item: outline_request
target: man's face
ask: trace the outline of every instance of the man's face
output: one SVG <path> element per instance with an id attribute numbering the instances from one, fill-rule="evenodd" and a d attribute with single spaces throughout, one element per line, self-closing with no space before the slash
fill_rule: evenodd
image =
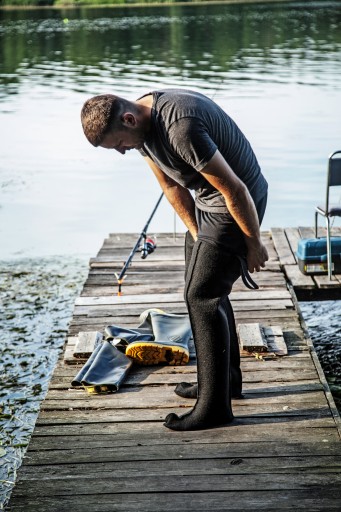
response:
<path id="1" fill-rule="evenodd" d="M 104 138 L 100 146 L 107 149 L 114 149 L 120 153 L 124 155 L 127 150 L 134 149 L 141 149 L 144 143 L 144 138 L 141 132 L 136 128 L 124 128 L 121 130 L 117 130 L 109 132 Z"/>

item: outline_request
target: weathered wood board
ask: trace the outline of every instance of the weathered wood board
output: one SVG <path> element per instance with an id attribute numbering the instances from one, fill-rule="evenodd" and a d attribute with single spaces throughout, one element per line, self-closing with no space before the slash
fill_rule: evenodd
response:
<path id="1" fill-rule="evenodd" d="M 278 255 L 280 264 L 290 284 L 300 299 L 304 300 L 335 299 L 341 299 L 341 276 L 336 273 L 330 281 L 327 275 L 304 275 L 299 269 L 296 255 L 299 239 L 315 238 L 315 233 L 313 227 L 299 227 L 297 228 L 273 228 L 271 232 Z M 332 230 L 332 236 L 341 236 L 341 227 L 334 227 Z M 318 232 L 319 236 L 326 236 L 326 229 L 320 228 Z"/>

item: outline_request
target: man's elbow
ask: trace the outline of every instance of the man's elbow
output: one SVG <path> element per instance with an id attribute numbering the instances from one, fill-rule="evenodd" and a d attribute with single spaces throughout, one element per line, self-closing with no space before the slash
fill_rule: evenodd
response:
<path id="1" fill-rule="evenodd" d="M 243 182 L 240 181 L 233 189 L 234 190 L 230 190 L 225 194 L 225 200 L 229 203 L 231 203 L 237 205 L 244 204 L 246 200 L 247 201 L 249 196 L 249 192 L 246 186 Z"/>

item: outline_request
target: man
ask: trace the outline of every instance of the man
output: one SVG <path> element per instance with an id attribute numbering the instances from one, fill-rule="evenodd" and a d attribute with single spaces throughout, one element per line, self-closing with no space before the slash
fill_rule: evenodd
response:
<path id="1" fill-rule="evenodd" d="M 122 154 L 131 149 L 138 149 L 153 171 L 167 198 L 188 228 L 185 245 L 185 298 L 191 323 L 197 358 L 198 385 L 179 384 L 175 390 L 180 396 L 197 397 L 196 404 L 190 412 L 179 417 L 172 413 L 165 418 L 165 426 L 174 430 L 194 430 L 220 426 L 233 421 L 231 397 L 242 397 L 242 381 L 239 350 L 233 312 L 228 296 L 234 283 L 242 273 L 244 282 L 253 282 L 247 273 L 246 264 L 250 272 L 259 271 L 269 257 L 261 240 L 259 226 L 265 211 L 267 195 L 267 184 L 249 143 L 234 121 L 214 102 L 205 96 L 193 91 L 171 89 L 151 92 L 132 102 L 113 95 L 101 95 L 90 99 L 84 104 L 81 116 L 84 133 L 92 145 L 116 150 Z M 196 191 L 194 201 L 189 189 Z"/>

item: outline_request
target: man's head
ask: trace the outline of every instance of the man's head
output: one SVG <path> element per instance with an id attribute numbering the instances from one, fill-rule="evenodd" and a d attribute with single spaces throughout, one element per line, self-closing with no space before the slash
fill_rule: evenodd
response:
<path id="1" fill-rule="evenodd" d="M 110 149 L 115 149 L 124 155 L 126 150 L 137 148 L 141 148 L 144 142 L 146 133 L 146 125 L 141 108 L 138 104 L 110 94 L 106 94 L 93 97 L 86 101 L 83 106 L 81 113 L 81 120 L 84 133 L 90 143 L 95 147 L 100 146 Z"/>

